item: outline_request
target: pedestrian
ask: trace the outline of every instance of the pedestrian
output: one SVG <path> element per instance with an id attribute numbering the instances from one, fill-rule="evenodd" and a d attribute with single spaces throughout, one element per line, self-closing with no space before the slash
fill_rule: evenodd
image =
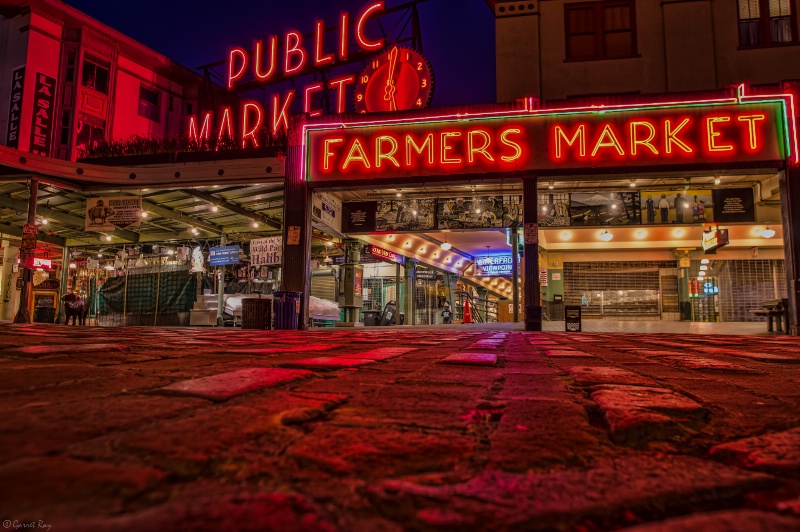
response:
<path id="1" fill-rule="evenodd" d="M 693 201 L 691 205 L 692 209 L 692 214 L 693 222 L 695 222 L 699 221 L 699 204 L 697 196 L 695 194 Z"/>
<path id="2" fill-rule="evenodd" d="M 655 203 L 652 198 L 652 196 L 648 196 L 646 203 L 647 219 L 648 223 L 655 223 Z"/>
<path id="3" fill-rule="evenodd" d="M 660 210 L 660 223 L 667 223 L 668 221 L 669 202 L 667 200 L 665 194 L 662 194 L 658 205 Z"/>
<path id="4" fill-rule="evenodd" d="M 703 200 L 700 200 L 698 204 L 698 220 L 701 221 L 706 221 L 706 209 L 705 204 Z"/>
<path id="5" fill-rule="evenodd" d="M 676 222 L 682 225 L 683 221 L 683 203 L 682 194 L 678 193 L 674 201 L 674 206 L 676 214 Z"/>
<path id="6" fill-rule="evenodd" d="M 441 314 L 444 324 L 452 324 L 452 312 L 451 305 L 448 301 L 444 303 L 444 308 Z"/>

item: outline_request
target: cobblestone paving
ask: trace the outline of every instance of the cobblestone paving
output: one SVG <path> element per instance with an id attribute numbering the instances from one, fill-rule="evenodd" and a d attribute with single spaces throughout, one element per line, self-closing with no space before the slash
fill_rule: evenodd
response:
<path id="1" fill-rule="evenodd" d="M 47 528 L 54 531 L 233 530 L 325 531 L 466 530 L 561 530 L 712 531 L 800 530 L 800 339 L 784 336 L 738 336 L 673 334 L 533 333 L 488 330 L 403 328 L 298 332 L 146 328 L 116 329 L 1 325 L 0 330 L 0 514 L 5 528 Z"/>

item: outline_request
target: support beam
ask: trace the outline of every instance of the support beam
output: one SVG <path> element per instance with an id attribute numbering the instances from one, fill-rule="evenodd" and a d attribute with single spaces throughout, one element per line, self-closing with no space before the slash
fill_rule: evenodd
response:
<path id="1" fill-rule="evenodd" d="M 56 245 L 63 247 L 67 244 L 67 239 L 60 237 L 43 234 L 41 230 L 37 236 L 38 241 Z M 22 234 L 22 228 L 1 224 L 0 225 L 0 234 L 3 234 L 21 238 Z"/>
<path id="2" fill-rule="evenodd" d="M 538 271 L 539 267 L 539 247 L 537 207 L 538 203 L 537 179 L 535 175 L 523 177 L 523 217 L 524 239 L 524 289 L 525 311 L 525 331 L 542 331 L 542 324 L 541 289 Z"/>
<path id="3" fill-rule="evenodd" d="M 147 201 L 142 202 L 143 209 L 158 216 L 165 218 L 174 220 L 199 229 L 218 235 L 222 234 L 223 231 L 221 227 L 211 223 L 203 221 L 193 217 L 185 215 L 181 213 L 155 204 Z"/>
<path id="4" fill-rule="evenodd" d="M 253 211 L 248 210 L 240 205 L 229 201 L 225 199 L 206 192 L 192 189 L 180 189 L 181 192 L 216 205 L 230 211 L 253 219 L 254 220 L 267 225 L 276 229 L 282 229 L 282 223 L 278 220 Z"/>

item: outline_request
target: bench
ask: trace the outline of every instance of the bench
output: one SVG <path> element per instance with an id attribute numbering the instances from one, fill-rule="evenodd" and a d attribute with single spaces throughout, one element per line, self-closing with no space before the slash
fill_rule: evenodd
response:
<path id="1" fill-rule="evenodd" d="M 759 316 L 763 316 L 767 317 L 768 323 L 768 332 L 774 332 L 773 321 L 777 321 L 777 332 L 783 332 L 783 325 L 786 324 L 786 333 L 789 329 L 788 324 L 788 299 L 775 299 L 761 302 L 759 309 L 752 309 L 749 313 Z"/>

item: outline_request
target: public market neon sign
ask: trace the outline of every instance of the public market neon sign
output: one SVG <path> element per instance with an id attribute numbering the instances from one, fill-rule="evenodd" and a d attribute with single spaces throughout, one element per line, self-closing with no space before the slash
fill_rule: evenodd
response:
<path id="1" fill-rule="evenodd" d="M 529 108 L 517 111 L 374 121 L 356 121 L 349 123 L 312 124 L 306 127 L 306 178 L 312 182 L 322 182 L 427 176 L 584 168 L 622 167 L 778 161 L 797 155 L 794 123 L 786 117 L 793 104 L 791 96 L 746 97 L 741 90 L 737 98 L 650 105 L 571 108 L 554 110 Z"/>
<path id="2" fill-rule="evenodd" d="M 351 34 L 359 49 L 371 53 L 379 52 L 385 45 L 384 39 L 368 35 L 366 29 L 368 22 L 385 11 L 385 2 L 381 0 L 367 5 L 352 22 L 348 12 L 341 13 L 335 32 L 337 41 L 332 49 L 326 41 L 325 21 L 316 20 L 312 42 L 304 42 L 302 33 L 293 29 L 280 36 L 271 34 L 266 41 L 256 41 L 251 51 L 242 47 L 234 47 L 228 53 L 227 88 L 233 90 L 251 74 L 248 79 L 258 83 L 289 80 L 319 68 L 326 68 L 349 59 Z M 265 126 L 273 136 L 288 130 L 288 116 L 295 100 L 302 97 L 304 113 L 312 117 L 322 116 L 323 110 L 314 106 L 315 96 L 328 89 L 337 113 L 346 113 L 347 87 L 357 82 L 355 73 L 320 82 L 310 83 L 299 90 L 289 89 L 282 94 L 273 94 L 268 108 L 256 101 L 244 101 L 236 112 L 230 107 L 221 108 L 216 118 L 212 112 L 189 117 L 188 134 L 193 141 L 239 139 L 243 148 L 250 146 L 259 147 L 258 132 Z"/>

